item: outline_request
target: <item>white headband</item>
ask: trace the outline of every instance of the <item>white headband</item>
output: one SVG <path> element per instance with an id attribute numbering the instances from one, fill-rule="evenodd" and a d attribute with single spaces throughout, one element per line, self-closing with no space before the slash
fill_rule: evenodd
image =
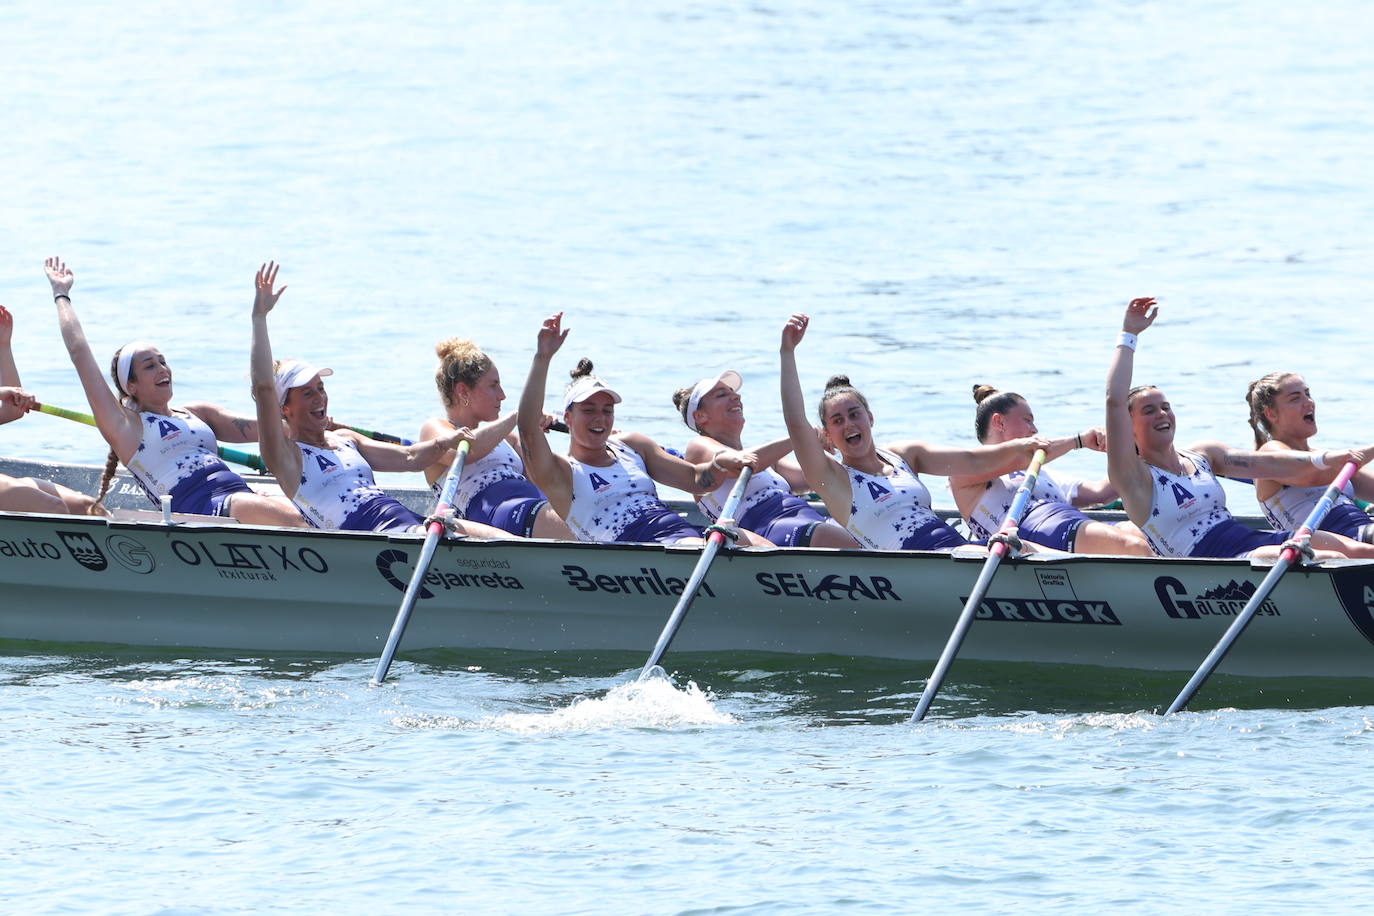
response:
<path id="1" fill-rule="evenodd" d="M 136 353 L 142 350 L 154 350 L 155 348 L 152 344 L 142 341 L 135 341 L 126 344 L 119 350 L 116 359 L 116 381 L 121 393 L 127 397 L 132 397 L 127 389 L 127 381 L 131 372 L 133 359 Z"/>
<path id="2" fill-rule="evenodd" d="M 300 360 L 285 360 L 274 373 L 274 384 L 279 406 L 284 406 L 290 389 L 306 385 L 317 376 L 323 377 L 332 375 L 334 370 L 327 368 L 320 369 Z"/>
<path id="3" fill-rule="evenodd" d="M 732 390 L 738 390 L 742 385 L 742 378 L 739 373 L 733 370 L 726 370 L 715 377 L 702 379 L 695 384 L 689 397 L 684 418 L 687 426 L 694 432 L 700 432 L 694 418 L 694 413 L 698 409 L 701 399 L 719 384 L 723 383 Z"/>
<path id="4" fill-rule="evenodd" d="M 582 376 L 572 382 L 565 393 L 564 408 L 565 412 L 569 410 L 573 404 L 583 401 L 599 392 L 606 392 L 612 397 L 613 403 L 619 403 L 623 400 L 620 395 L 595 376 Z"/>

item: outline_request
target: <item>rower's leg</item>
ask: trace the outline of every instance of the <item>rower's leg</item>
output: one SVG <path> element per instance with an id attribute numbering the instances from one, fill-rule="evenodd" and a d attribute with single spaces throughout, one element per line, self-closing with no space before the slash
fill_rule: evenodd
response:
<path id="1" fill-rule="evenodd" d="M 1074 542 L 1074 551 L 1078 553 L 1120 555 L 1153 556 L 1153 551 L 1143 536 L 1107 523 L 1095 521 L 1086 521 L 1077 530 Z M 1138 532 L 1134 525 L 1130 527 Z"/>
<path id="2" fill-rule="evenodd" d="M 41 488 L 33 478 L 15 478 L 0 474 L 0 508 L 8 511 L 37 512 L 56 514 L 69 514 L 69 509 L 60 497 Z"/>
<path id="3" fill-rule="evenodd" d="M 272 497 L 257 493 L 235 493 L 230 499 L 230 515 L 241 523 L 285 527 L 308 527 L 307 523 L 293 504 L 283 497 Z"/>
<path id="4" fill-rule="evenodd" d="M 552 508 L 549 504 L 545 503 L 537 513 L 531 531 L 531 535 L 536 538 L 564 540 L 577 540 L 567 524 Z"/>

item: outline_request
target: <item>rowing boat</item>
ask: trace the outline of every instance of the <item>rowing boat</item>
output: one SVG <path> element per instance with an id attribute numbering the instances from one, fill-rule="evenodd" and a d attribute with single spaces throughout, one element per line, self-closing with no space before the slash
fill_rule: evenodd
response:
<path id="1" fill-rule="evenodd" d="M 130 477 L 120 475 L 111 490 L 112 519 L 0 511 L 0 637 L 8 639 L 225 649 L 378 654 L 424 536 L 258 527 L 198 517 L 161 518 Z M 674 650 L 846 655 L 931 661 L 938 655 L 982 565 L 983 556 L 921 552 L 776 548 L 726 551 L 718 557 Z M 983 603 L 959 658 L 1191 672 L 1263 578 L 1270 562 L 1055 555 L 1005 561 Z M 445 647 L 551 651 L 646 650 L 695 565 L 700 548 L 510 540 L 444 540 L 435 555 L 402 651 Z M 1374 678 L 1374 562 L 1346 560 L 1293 570 L 1281 581 L 1223 670 L 1239 675 Z M 2 460 L 0 473 L 37 475 L 92 493 L 99 471 L 94 467 Z M 395 493 L 421 513 L 432 496 L 419 488 Z"/>

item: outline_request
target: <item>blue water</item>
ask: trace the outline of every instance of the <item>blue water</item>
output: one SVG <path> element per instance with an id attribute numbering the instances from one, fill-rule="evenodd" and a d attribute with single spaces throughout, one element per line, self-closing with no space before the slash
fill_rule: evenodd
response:
<path id="1" fill-rule="evenodd" d="M 0 7 L 6 137 L 0 148 L 0 299 L 16 314 L 15 354 L 26 385 L 48 403 L 82 407 L 41 271 L 43 256 L 61 254 L 76 271 L 75 306 L 99 355 L 135 337 L 156 340 L 175 369 L 178 397 L 247 408 L 248 309 L 256 264 L 275 257 L 290 288 L 271 319 L 276 351 L 330 366 L 334 416 L 405 436 L 435 410 L 432 343 L 453 333 L 474 336 L 497 358 L 514 406 L 540 319 L 562 309 L 572 332 L 554 374 L 587 354 L 625 397 L 618 422 L 672 444 L 687 437 L 668 404 L 671 390 L 728 365 L 744 373 L 750 437 L 777 437 L 776 335 L 792 309 L 814 316 L 798 359 L 809 396 L 842 370 L 870 395 L 881 435 L 954 443 L 971 439 L 970 384 L 986 381 L 1027 394 L 1044 431 L 1060 435 L 1100 421 L 1102 380 L 1125 300 L 1155 294 L 1162 317 L 1142 338 L 1136 378 L 1167 388 L 1184 438 L 1246 443 L 1245 383 L 1277 367 L 1303 371 L 1319 400 L 1320 441 L 1334 447 L 1368 440 L 1365 400 L 1374 103 L 1366 5 L 1202 2 L 650 3 L 440 3 L 42 4 L 25 0 Z M 928 728 L 904 725 L 926 672 L 874 660 L 692 657 L 674 661 L 678 687 L 620 688 L 637 660 L 458 653 L 402 658 L 387 689 L 366 688 L 371 659 L 240 657 L 5 643 L 0 658 L 0 730 L 10 782 L 0 797 L 0 903 L 19 912 L 655 912 L 1356 911 L 1372 889 L 1369 709 L 1314 685 L 1221 683 L 1201 711 L 1166 720 L 1152 714 L 1177 688 L 1168 677 L 1102 687 L 1092 675 L 957 668 Z M 105 452 L 94 431 L 38 415 L 0 429 L 4 454 L 93 462 Z M 1100 458 L 1076 452 L 1061 462 L 1067 472 L 1101 477 Z"/>

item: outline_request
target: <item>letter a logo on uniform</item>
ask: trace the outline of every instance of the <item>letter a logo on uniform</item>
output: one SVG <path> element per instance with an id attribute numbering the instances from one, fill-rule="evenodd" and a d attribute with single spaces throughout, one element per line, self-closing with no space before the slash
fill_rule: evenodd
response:
<path id="1" fill-rule="evenodd" d="M 589 479 L 595 491 L 600 491 L 610 486 L 610 483 L 594 472 L 591 472 Z"/>
<path id="2" fill-rule="evenodd" d="M 318 453 L 315 456 L 320 471 L 328 473 L 337 467 L 336 463 L 330 460 L 322 454 Z"/>
<path id="3" fill-rule="evenodd" d="M 872 481 L 867 481 L 867 485 L 870 495 L 873 500 L 878 501 L 891 494 L 890 490 Z"/>
<path id="4" fill-rule="evenodd" d="M 1182 506 L 1185 502 L 1194 498 L 1194 494 L 1189 491 L 1177 483 L 1171 483 L 1171 488 L 1176 500 L 1177 505 Z"/>
<path id="5" fill-rule="evenodd" d="M 161 438 L 165 439 L 178 434 L 180 431 L 179 427 L 171 421 L 163 420 L 159 420 L 157 424 L 159 432 Z"/>

